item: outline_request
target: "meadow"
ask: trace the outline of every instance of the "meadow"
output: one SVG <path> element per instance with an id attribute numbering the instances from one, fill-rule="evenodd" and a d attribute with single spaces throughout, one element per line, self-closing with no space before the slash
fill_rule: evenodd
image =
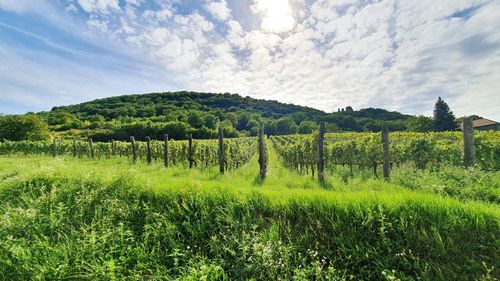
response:
<path id="1" fill-rule="evenodd" d="M 260 180 L 257 155 L 253 155 L 246 164 L 220 175 L 217 166 L 189 169 L 185 161 L 165 168 L 160 160 L 148 165 L 143 160 L 132 166 L 130 157 L 117 157 L 100 160 L 67 156 L 19 155 L 0 156 L 0 279 L 5 280 L 364 280 L 499 280 L 500 273 L 500 173 L 494 170 L 468 169 L 446 164 L 438 170 L 417 168 L 407 163 L 393 169 L 390 181 L 385 181 L 369 170 L 339 165 L 327 166 L 326 180 L 320 183 L 310 175 L 290 168 L 268 140 L 267 176 Z"/>

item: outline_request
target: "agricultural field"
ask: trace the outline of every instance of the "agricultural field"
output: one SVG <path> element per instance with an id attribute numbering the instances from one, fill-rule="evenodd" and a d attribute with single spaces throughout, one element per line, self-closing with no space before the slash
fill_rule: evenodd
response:
<path id="1" fill-rule="evenodd" d="M 0 0 L 0 281 L 91 280 L 222 280 L 470 281 L 500 281 L 500 51 L 500 1 L 413 1 L 253 0 L 249 1 L 111 0 Z"/>
<path id="2" fill-rule="evenodd" d="M 380 133 L 348 133 L 326 134 L 324 138 L 324 180 L 317 180 L 318 134 L 274 136 L 262 140 L 265 148 L 265 177 L 260 176 L 258 137 L 225 139 L 221 150 L 217 140 L 167 141 L 162 140 L 127 142 L 97 142 L 65 140 L 52 142 L 0 142 L 0 280 L 352 280 L 499 280 L 500 273 L 500 134 L 492 132 L 475 133 L 476 165 L 468 169 L 463 168 L 463 141 L 461 133 L 390 133 L 391 171 L 388 181 L 382 176 L 383 154 Z"/>

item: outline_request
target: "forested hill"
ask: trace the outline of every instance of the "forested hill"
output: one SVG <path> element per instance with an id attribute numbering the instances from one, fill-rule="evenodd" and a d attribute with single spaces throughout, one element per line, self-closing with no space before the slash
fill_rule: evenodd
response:
<path id="1" fill-rule="evenodd" d="M 214 113 L 221 112 L 239 112 L 244 111 L 256 113 L 261 117 L 275 119 L 291 114 L 298 113 L 304 114 L 309 119 L 317 119 L 325 115 L 325 112 L 311 108 L 290 104 L 286 104 L 274 101 L 254 99 L 249 97 L 241 97 L 240 95 L 227 93 L 223 94 L 200 93 L 194 92 L 168 92 L 164 93 L 157 93 L 119 96 L 100 99 L 75 105 L 59 107 L 54 107 L 51 111 L 58 111 L 62 110 L 82 116 L 92 116 L 98 114 L 108 118 L 117 118 L 125 116 L 134 117 L 144 117 L 163 116 L 170 115 L 180 110 L 185 110 L 190 111 L 195 110 Z"/>
<path id="2" fill-rule="evenodd" d="M 55 107 L 50 111 L 24 116 L 26 120 L 19 120 L 19 128 L 28 128 L 27 122 L 33 122 L 35 117 L 41 118 L 41 123 L 45 123 L 53 136 L 92 138 L 100 141 L 115 140 L 128 140 L 132 135 L 141 140 L 147 136 L 154 138 L 162 138 L 165 133 L 175 139 L 184 139 L 189 132 L 196 138 L 216 138 L 216 126 L 222 126 L 227 137 L 257 135 L 260 123 L 265 122 L 266 134 L 275 135 L 302 133 L 310 133 L 316 130 L 318 121 L 327 121 L 327 131 L 379 131 L 383 122 L 388 122 L 393 130 L 413 130 L 414 124 L 419 118 L 379 109 L 369 108 L 356 111 L 349 106 L 332 113 L 328 113 L 307 107 L 281 103 L 276 101 L 260 100 L 233 94 L 220 94 L 185 92 L 168 92 L 134 95 L 129 95 L 105 98 L 74 105 Z M 0 123 L 6 124 L 7 128 L 5 134 L 0 127 L 0 139 L 34 139 L 32 131 L 22 135 L 18 129 L 11 129 L 15 121 L 13 116 L 0 117 Z M 37 124 L 30 127 L 43 128 L 43 124 Z M 16 132 L 16 136 L 10 136 L 7 132 Z"/>

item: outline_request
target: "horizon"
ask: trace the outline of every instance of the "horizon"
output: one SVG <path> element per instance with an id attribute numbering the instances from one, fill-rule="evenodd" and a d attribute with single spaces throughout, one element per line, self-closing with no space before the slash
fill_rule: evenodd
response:
<path id="1" fill-rule="evenodd" d="M 372 107 L 414 115 L 431 116 L 438 95 L 444 99 L 458 118 L 467 115 L 477 115 L 499 121 L 500 96 L 496 92 L 500 87 L 500 21 L 500 3 L 493 1 L 458 1 L 430 4 L 407 1 L 382 1 L 374 3 L 359 1 L 323 1 L 281 0 L 269 2 L 263 0 L 247 1 L 226 0 L 214 1 L 97 0 L 42 0 L 28 1 L 0 0 L 0 113 L 9 114 L 48 111 L 53 107 L 77 104 L 107 97 L 146 93 L 186 91 L 235 94 L 314 108 L 329 113 L 350 105 L 357 110 Z"/>

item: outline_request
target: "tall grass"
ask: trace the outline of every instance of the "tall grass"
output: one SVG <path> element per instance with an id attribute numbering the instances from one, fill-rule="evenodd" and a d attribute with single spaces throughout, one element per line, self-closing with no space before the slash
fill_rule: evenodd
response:
<path id="1" fill-rule="evenodd" d="M 494 280 L 500 278 L 500 209 L 498 205 L 498 172 L 465 171 L 455 168 L 444 169 L 438 173 L 425 171 L 416 172 L 406 167 L 394 171 L 392 181 L 388 183 L 360 170 L 351 176 L 349 171 L 340 167 L 327 176 L 326 184 L 320 184 L 309 176 L 292 171 L 281 165 L 271 147 L 267 178 L 264 182 L 259 179 L 257 162 L 254 158 L 242 168 L 220 176 L 216 168 L 190 170 L 181 165 L 165 168 L 160 165 L 130 164 L 125 158 L 101 161 L 38 157 L 12 158 L 0 156 L 0 280 L 229 280 Z"/>
<path id="2" fill-rule="evenodd" d="M 45 280 L 62 279 L 85 280 L 167 280 L 174 279 L 197 280 L 204 278 L 211 280 L 241 279 L 270 280 L 418 280 L 468 280 L 499 277 L 500 230 L 498 209 L 478 203 L 465 204 L 451 199 L 443 199 L 411 192 L 398 194 L 313 192 L 302 190 L 283 196 L 277 191 L 254 190 L 244 194 L 229 190 L 201 189 L 171 190 L 159 193 L 134 184 L 135 180 L 128 175 L 114 180 L 77 180 L 54 175 L 34 177 L 30 180 L 13 183 L 0 191 L 0 280 Z"/>

